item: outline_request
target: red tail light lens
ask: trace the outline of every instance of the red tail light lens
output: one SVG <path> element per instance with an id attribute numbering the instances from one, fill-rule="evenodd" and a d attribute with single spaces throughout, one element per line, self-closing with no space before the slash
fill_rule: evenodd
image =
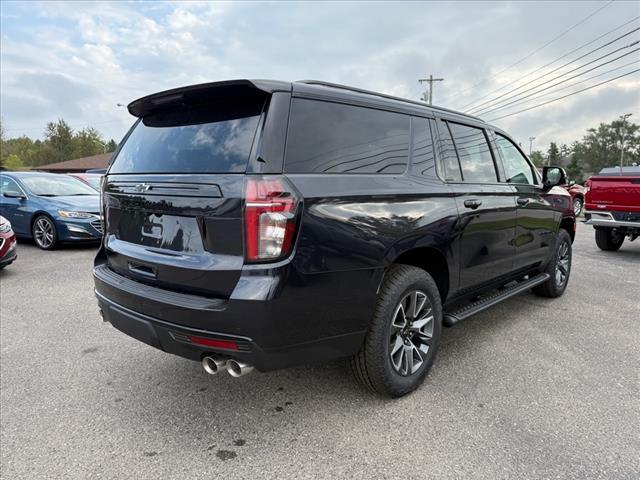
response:
<path id="1" fill-rule="evenodd" d="M 299 199 L 283 177 L 259 177 L 249 176 L 247 180 L 245 192 L 245 211 L 244 215 L 245 227 L 245 252 L 246 260 L 252 262 L 273 260 L 281 258 L 289 254 L 293 245 L 296 232 L 296 215 Z"/>

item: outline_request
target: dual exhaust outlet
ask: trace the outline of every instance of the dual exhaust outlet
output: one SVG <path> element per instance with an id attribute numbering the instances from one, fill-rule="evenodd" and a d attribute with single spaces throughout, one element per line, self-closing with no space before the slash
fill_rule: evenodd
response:
<path id="1" fill-rule="evenodd" d="M 253 371 L 254 367 L 246 363 L 237 361 L 232 359 L 227 359 L 211 356 L 204 356 L 202 359 L 202 364 L 205 372 L 211 375 L 215 375 L 220 372 L 226 370 L 232 377 L 237 378 Z"/>

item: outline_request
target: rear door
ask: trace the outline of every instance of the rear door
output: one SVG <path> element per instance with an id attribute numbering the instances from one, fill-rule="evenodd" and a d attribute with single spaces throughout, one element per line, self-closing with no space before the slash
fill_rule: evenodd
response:
<path id="1" fill-rule="evenodd" d="M 228 298 L 237 283 L 244 260 L 243 229 L 243 204 L 244 176 L 251 157 L 255 155 L 258 133 L 264 120 L 269 97 L 238 89 L 217 95 L 207 92 L 205 103 L 186 104 L 181 102 L 143 114 L 129 134 L 110 167 L 104 187 L 105 231 L 104 245 L 108 266 L 118 273 L 141 282 L 167 289 L 218 298 Z"/>
<path id="2" fill-rule="evenodd" d="M 526 268 L 532 266 L 546 259 L 550 253 L 554 241 L 557 228 L 560 223 L 560 209 L 552 204 L 557 198 L 544 192 L 540 179 L 536 174 L 533 166 L 515 144 L 505 136 L 495 132 L 495 143 L 503 164 L 505 175 L 505 182 L 515 188 L 517 208 L 517 217 L 515 241 L 515 269 Z"/>
<path id="3" fill-rule="evenodd" d="M 480 286 L 512 271 L 515 251 L 514 243 L 516 211 L 513 187 L 499 183 L 497 166 L 484 129 L 459 123 L 439 121 L 439 149 L 443 174 L 456 196 L 459 218 L 460 289 L 467 289 Z"/>

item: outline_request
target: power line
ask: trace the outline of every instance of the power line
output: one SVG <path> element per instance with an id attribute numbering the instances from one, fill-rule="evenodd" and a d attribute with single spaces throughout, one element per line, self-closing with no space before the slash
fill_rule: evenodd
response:
<path id="1" fill-rule="evenodd" d="M 583 92 L 611 82 L 629 75 L 636 73 L 640 71 L 640 69 L 637 69 L 618 76 L 585 88 L 560 97 L 532 106 L 522 110 L 498 117 L 488 120 L 488 122 L 491 122 L 505 118 L 525 112 L 563 99 Z"/>
<path id="2" fill-rule="evenodd" d="M 477 109 L 483 110 L 482 106 L 488 104 L 494 103 L 501 98 L 505 97 L 511 93 L 521 89 L 526 86 L 553 73 L 594 53 L 640 30 L 640 26 L 590 51 L 572 60 L 541 75 L 490 100 L 481 103 L 470 109 L 469 112 L 479 110 Z M 627 48 L 631 45 L 627 45 L 611 52 L 610 55 L 624 48 Z M 565 73 L 571 73 L 571 71 Z"/>
<path id="3" fill-rule="evenodd" d="M 615 1 L 611 0 L 604 5 L 600 7 L 590 14 L 549 41 L 540 47 L 539 47 L 519 60 L 492 76 L 486 78 L 474 85 L 458 93 L 461 94 L 465 93 L 486 82 L 487 80 L 495 78 L 515 66 L 518 65 L 532 56 L 564 36 L 571 31 L 584 23 Z"/>
<path id="4" fill-rule="evenodd" d="M 522 99 L 515 101 L 516 104 L 527 102 L 540 99 L 567 89 L 586 82 L 590 80 L 594 79 L 619 70 L 635 64 L 639 63 L 638 59 L 633 61 L 625 64 L 605 71 L 596 75 L 592 76 L 550 92 L 548 92 L 538 97 L 535 97 L 528 100 Z M 505 108 L 513 108 L 514 104 L 510 107 L 506 105 L 504 105 L 491 110 L 489 111 L 494 111 L 501 110 Z M 553 87 L 548 87 L 536 93 L 536 94 L 548 89 Z M 484 113 L 488 113 L 488 111 Z"/>
<path id="5" fill-rule="evenodd" d="M 487 104 L 490 104 L 514 92 L 519 90 L 528 85 L 547 76 L 592 54 L 638 31 L 640 27 L 634 29 L 612 40 L 583 54 L 578 57 L 548 71 L 548 72 L 538 76 L 494 98 L 481 103 L 468 110 L 473 111 Z M 518 80 L 507 85 L 507 87 L 518 81 Z M 615 50 L 611 53 L 614 53 L 619 50 Z"/>
<path id="6" fill-rule="evenodd" d="M 532 93 L 521 98 L 517 98 L 514 100 L 505 104 L 497 106 L 496 105 L 485 108 L 480 111 L 483 115 L 493 111 L 501 109 L 524 100 L 532 96 L 555 87 L 599 68 L 608 64 L 610 64 L 622 58 L 632 54 L 640 50 L 640 48 L 636 48 L 635 50 L 619 56 L 613 59 L 595 66 L 585 71 L 572 76 Z M 540 86 L 532 88 L 534 89 Z"/>
<path id="7" fill-rule="evenodd" d="M 640 39 L 632 43 L 619 48 L 568 71 L 527 89 L 521 92 L 493 103 L 493 105 L 489 105 L 486 107 L 478 109 L 472 109 L 469 113 L 472 111 L 480 112 L 486 110 L 490 107 L 496 106 L 506 101 L 520 96 L 543 85 L 547 84 L 592 64 L 612 55 L 620 51 L 636 45 L 640 43 Z M 633 53 L 639 49 L 637 49 L 616 58 L 616 60 Z M 590 71 L 597 67 L 590 69 L 583 73 Z M 576 76 L 568 78 L 570 79 Z"/>
<path id="8" fill-rule="evenodd" d="M 620 29 L 637 20 L 640 19 L 640 15 L 604 33 L 592 40 L 566 53 L 543 65 L 529 72 L 516 80 L 491 91 L 477 99 L 470 102 L 460 108 L 461 111 L 473 104 L 507 87 L 512 84 L 517 82 L 545 68 L 564 58 L 565 58 L 579 50 L 592 44 L 613 32 Z"/>

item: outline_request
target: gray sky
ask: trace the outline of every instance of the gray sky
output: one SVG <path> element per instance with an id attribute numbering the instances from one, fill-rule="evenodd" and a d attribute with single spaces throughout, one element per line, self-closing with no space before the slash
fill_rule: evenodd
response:
<path id="1" fill-rule="evenodd" d="M 46 122 L 62 117 L 75 128 L 92 126 L 119 141 L 133 121 L 124 108 L 115 106 L 153 92 L 182 85 L 233 78 L 321 79 L 418 99 L 422 90 L 416 79 L 431 73 L 446 80 L 435 85 L 434 104 L 458 109 L 498 88 L 504 88 L 486 99 L 505 93 L 523 75 L 640 15 L 640 2 L 616 0 L 558 40 L 500 75 L 495 75 L 554 38 L 608 2 L 489 2 L 427 3 L 375 2 L 257 3 L 163 2 L 159 3 L 1 2 L 1 114 L 9 136 L 41 137 Z M 494 122 L 528 146 L 528 136 L 536 136 L 536 145 L 545 149 L 550 141 L 567 142 L 581 138 L 586 129 L 632 111 L 635 120 L 640 122 L 640 73 L 634 74 L 551 105 Z M 640 52 L 635 53 L 558 87 L 566 86 L 630 62 L 635 64 L 541 98 L 518 106 L 522 108 L 554 98 L 638 68 Z M 527 77 L 522 83 L 640 26 L 639 19 L 535 75 Z M 565 69 L 561 73 L 640 38 L 637 32 Z M 485 120 L 520 109 L 514 108 L 481 115 Z M 622 50 L 604 61 L 629 52 L 638 46 Z M 552 79 L 553 74 L 533 84 Z"/>

